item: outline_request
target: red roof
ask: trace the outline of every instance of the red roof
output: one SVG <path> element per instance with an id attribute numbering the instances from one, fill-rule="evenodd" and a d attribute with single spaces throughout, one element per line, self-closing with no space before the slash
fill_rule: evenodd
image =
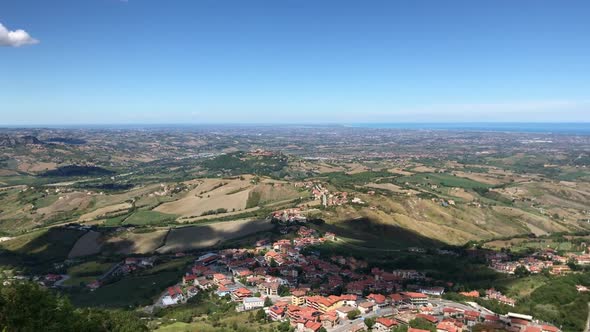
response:
<path id="1" fill-rule="evenodd" d="M 388 318 L 382 317 L 378 317 L 375 322 L 383 325 L 388 328 L 390 328 L 393 326 L 397 325 L 397 322 L 394 320 Z"/>
<path id="2" fill-rule="evenodd" d="M 510 319 L 512 323 L 512 324 L 523 325 L 523 326 L 527 326 L 529 325 L 529 321 L 522 319 L 516 318 L 512 318 Z"/>
<path id="3" fill-rule="evenodd" d="M 549 325 L 544 325 L 540 328 L 542 328 L 542 331 L 553 332 L 557 332 L 560 330 L 557 327 Z"/>
<path id="4" fill-rule="evenodd" d="M 308 321 L 305 323 L 305 327 L 314 331 L 318 331 L 322 326 L 322 324 L 318 322 Z"/>
<path id="5" fill-rule="evenodd" d="M 428 296 L 424 294 L 415 292 L 402 292 L 401 295 L 407 298 L 428 298 Z"/>
<path id="6" fill-rule="evenodd" d="M 430 322 L 433 323 L 439 322 L 437 321 L 439 320 L 435 317 L 430 315 L 424 314 L 417 314 L 416 317 L 425 319 Z"/>
<path id="7" fill-rule="evenodd" d="M 539 327 L 528 326 L 524 331 L 525 332 L 542 332 L 541 328 Z"/>
<path id="8" fill-rule="evenodd" d="M 367 298 L 375 301 L 375 303 L 380 304 L 386 303 L 385 302 L 386 298 L 384 295 L 378 294 L 369 294 L 367 297 Z"/>
<path id="9" fill-rule="evenodd" d="M 275 305 L 276 306 L 271 307 L 270 310 L 271 311 L 278 315 L 282 315 L 284 312 L 284 308 L 280 307 L 279 307 Z"/>
<path id="10" fill-rule="evenodd" d="M 411 328 L 408 328 L 407 332 L 429 332 L 431 331 L 420 329 L 415 328 L 409 327 Z"/>

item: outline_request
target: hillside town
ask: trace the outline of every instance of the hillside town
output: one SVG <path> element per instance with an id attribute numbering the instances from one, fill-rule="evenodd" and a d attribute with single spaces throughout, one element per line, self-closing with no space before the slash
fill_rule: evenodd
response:
<path id="1" fill-rule="evenodd" d="M 563 255 L 559 255 L 555 250 L 548 248 L 529 255 L 515 259 L 509 254 L 505 252 L 497 252 L 489 253 L 486 257 L 489 263 L 489 267 L 501 273 L 514 274 L 519 267 L 524 268 L 528 273 L 537 274 L 545 271 L 553 275 L 564 275 L 572 272 L 570 265 L 579 265 L 581 266 L 590 265 L 590 254 L 585 253 L 567 253 Z"/>
<path id="2" fill-rule="evenodd" d="M 323 257 L 319 253 L 308 249 L 311 245 L 338 240 L 335 234 L 321 234 L 305 226 L 299 226 L 293 239 L 281 239 L 276 241 L 258 240 L 254 248 L 225 249 L 205 253 L 199 256 L 177 285 L 169 287 L 159 299 L 155 306 L 167 307 L 185 303 L 199 292 L 212 292 L 219 297 L 235 304 L 237 311 L 263 310 L 270 321 L 288 321 L 292 327 L 301 332 L 336 331 L 364 331 L 368 329 L 366 322 L 371 321 L 373 331 L 391 331 L 399 326 L 409 325 L 412 320 L 422 319 L 434 325 L 438 332 L 452 332 L 471 331 L 473 326 L 480 324 L 513 332 L 557 332 L 561 329 L 538 320 L 531 316 L 514 313 L 499 315 L 473 302 L 466 304 L 442 299 L 446 287 L 417 270 L 385 270 L 377 268 L 369 268 L 367 262 L 350 257 L 338 256 Z M 514 307 L 515 301 L 490 288 L 483 296 Z M 460 293 L 467 297 L 481 297 L 478 291 Z M 409 327 L 408 331 L 421 332 L 426 331 Z"/>

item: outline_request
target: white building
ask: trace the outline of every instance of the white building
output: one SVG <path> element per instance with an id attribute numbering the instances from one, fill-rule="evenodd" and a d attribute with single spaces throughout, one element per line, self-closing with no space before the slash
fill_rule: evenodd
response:
<path id="1" fill-rule="evenodd" d="M 242 302 L 243 302 L 244 310 L 249 310 L 257 308 L 261 308 L 264 307 L 264 301 L 262 298 L 256 297 L 248 297 L 244 298 Z"/>

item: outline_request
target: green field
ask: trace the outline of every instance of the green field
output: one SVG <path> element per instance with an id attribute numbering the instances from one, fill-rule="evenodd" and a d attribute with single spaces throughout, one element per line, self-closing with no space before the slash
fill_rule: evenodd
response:
<path id="1" fill-rule="evenodd" d="M 129 217 L 125 220 L 124 224 L 141 225 L 151 225 L 167 223 L 173 223 L 177 216 L 154 211 L 141 210 L 134 213 Z"/>
<path id="2" fill-rule="evenodd" d="M 108 270 L 113 266 L 113 263 L 103 263 L 95 261 L 90 261 L 81 264 L 70 267 L 67 271 L 68 275 L 77 277 L 92 276 L 97 276 L 102 274 Z"/>
<path id="3" fill-rule="evenodd" d="M 490 188 L 491 185 L 469 179 L 442 173 L 422 173 L 409 176 L 405 176 L 397 178 L 396 182 L 403 185 L 406 182 L 413 184 L 419 184 L 423 185 L 432 184 L 445 187 L 455 187 L 467 189 L 482 188 Z"/>

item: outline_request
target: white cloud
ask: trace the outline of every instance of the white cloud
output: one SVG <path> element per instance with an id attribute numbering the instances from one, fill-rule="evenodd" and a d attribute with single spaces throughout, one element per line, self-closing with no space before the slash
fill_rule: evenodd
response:
<path id="1" fill-rule="evenodd" d="M 0 23 L 0 46 L 19 47 L 25 45 L 36 44 L 40 42 L 36 39 L 32 38 L 27 32 L 21 29 L 16 29 L 18 30 L 12 31 L 8 30 L 5 26 Z"/>

